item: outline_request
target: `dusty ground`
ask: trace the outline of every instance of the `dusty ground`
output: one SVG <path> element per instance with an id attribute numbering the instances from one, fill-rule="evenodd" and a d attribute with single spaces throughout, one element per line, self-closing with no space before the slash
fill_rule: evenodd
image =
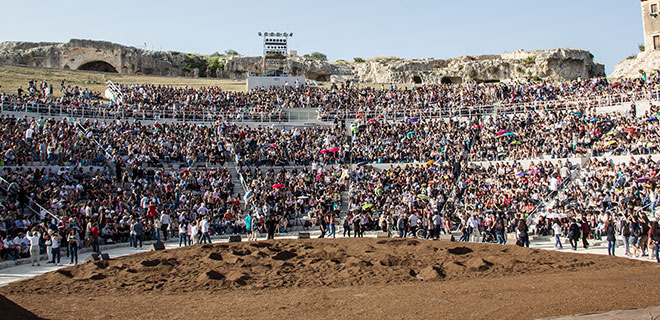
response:
<path id="1" fill-rule="evenodd" d="M 454 319 L 528 319 L 611 310 L 657 306 L 660 302 L 660 268 L 658 264 L 605 256 L 579 255 L 506 246 L 414 240 L 365 239 L 309 240 L 280 240 L 268 242 L 206 245 L 158 252 L 152 252 L 63 269 L 0 288 L 0 293 L 40 317 L 56 319 L 104 318 L 176 319 L 213 317 L 308 319 L 327 318 L 350 319 L 362 318 L 427 319 L 447 318 Z"/>

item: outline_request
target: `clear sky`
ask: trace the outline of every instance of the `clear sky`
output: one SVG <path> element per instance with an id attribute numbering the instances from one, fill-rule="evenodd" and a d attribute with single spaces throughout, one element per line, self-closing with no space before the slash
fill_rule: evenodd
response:
<path id="1" fill-rule="evenodd" d="M 262 49 L 258 31 L 294 32 L 289 47 L 303 54 L 318 51 L 326 54 L 331 62 L 340 59 L 351 60 L 355 57 L 394 56 L 405 58 L 448 58 L 463 55 L 496 54 L 522 49 L 581 48 L 590 50 L 598 62 L 605 63 L 608 75 L 620 59 L 638 53 L 638 44 L 643 43 L 640 0 L 510 0 L 362 1 L 358 0 L 306 1 L 281 0 L 277 1 L 210 1 L 192 0 L 182 1 L 120 0 L 104 1 L 34 0 L 30 1 L 8 0 L 3 5 L 3 14 L 0 18 L 0 40 L 64 42 L 72 38 L 104 40 L 139 47 L 158 50 L 169 50 L 207 54 L 233 49 L 244 55 L 261 55 Z"/>

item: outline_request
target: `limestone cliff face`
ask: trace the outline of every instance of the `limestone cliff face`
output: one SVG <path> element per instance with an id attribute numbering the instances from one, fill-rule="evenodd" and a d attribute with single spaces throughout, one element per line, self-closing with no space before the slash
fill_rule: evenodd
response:
<path id="1" fill-rule="evenodd" d="M 499 55 L 465 56 L 449 59 L 418 59 L 402 60 L 394 58 L 375 59 L 360 63 L 330 63 L 309 58 L 295 57 L 279 60 L 267 60 L 266 70 L 278 70 L 296 76 L 303 76 L 314 81 L 353 81 L 375 83 L 424 83 L 428 84 L 449 83 L 459 83 L 471 80 L 482 82 L 492 82 L 510 79 L 534 77 L 550 79 L 569 79 L 599 77 L 604 76 L 604 65 L 593 62 L 593 55 L 586 50 L 566 49 L 520 51 Z M 189 62 L 184 54 L 173 52 L 150 51 L 103 41 L 81 40 L 74 39 L 66 43 L 46 43 L 6 42 L 0 43 L 0 64 L 7 64 L 77 70 L 92 70 L 97 71 L 168 76 L 197 76 L 200 71 L 187 66 Z M 224 68 L 218 69 L 212 76 L 233 79 L 245 79 L 248 74 L 262 74 L 264 60 L 260 57 L 235 56 L 225 60 Z"/>
<path id="2" fill-rule="evenodd" d="M 6 42 L 0 43 L 0 64 L 6 64 L 63 69 L 101 71 L 108 72 L 115 72 L 127 74 L 140 74 L 170 76 L 180 76 L 184 74 L 182 70 L 185 57 L 181 55 L 176 55 L 169 52 L 149 51 L 103 41 L 83 40 L 73 39 L 66 43 L 50 43 Z"/>
<path id="3" fill-rule="evenodd" d="M 320 81 L 329 81 L 332 76 L 350 76 L 351 80 L 353 74 L 351 70 L 347 65 L 335 63 L 330 63 L 313 59 L 296 57 L 280 60 L 266 60 L 266 70 L 280 70 L 285 73 L 294 76 L 304 76 L 309 79 Z M 234 79 L 245 79 L 248 74 L 259 74 L 263 73 L 264 62 L 262 57 L 256 57 L 234 56 L 226 61 L 224 69 L 219 74 L 220 77 Z"/>
<path id="4" fill-rule="evenodd" d="M 379 61 L 369 61 L 358 63 L 330 63 L 307 58 L 296 57 L 290 58 L 278 65 L 267 65 L 267 70 L 279 68 L 292 75 L 303 75 L 310 79 L 320 81 L 341 81 L 350 80 L 369 83 L 425 83 L 429 84 L 448 83 L 459 83 L 469 80 L 475 80 L 481 82 L 492 82 L 510 79 L 534 77 L 559 80 L 598 77 L 604 76 L 604 65 L 593 62 L 593 56 L 587 50 L 561 49 L 553 50 L 523 51 L 500 55 L 466 56 L 444 60 L 436 59 L 401 60 L 394 58 L 384 58 Z M 222 75 L 231 78 L 243 78 L 246 73 L 260 73 L 263 67 L 261 58 L 249 57 L 235 57 L 228 61 Z"/>
<path id="5" fill-rule="evenodd" d="M 520 78 L 535 77 L 559 80 L 598 77 L 604 76 L 604 65 L 593 62 L 593 57 L 588 51 L 582 50 L 557 49 L 555 50 L 523 51 L 500 55 L 466 56 L 443 60 L 434 59 L 369 62 L 352 64 L 354 74 L 361 82 L 396 83 L 409 83 L 414 82 L 435 83 L 450 82 L 454 83 L 472 80 L 483 82 L 490 82 Z"/>
<path id="6" fill-rule="evenodd" d="M 656 70 L 660 70 L 660 51 L 645 51 L 640 53 L 636 56 L 631 58 L 627 58 L 619 62 L 615 67 L 613 72 L 608 76 L 613 79 L 636 78 L 640 78 L 642 75 L 639 70 L 643 71 L 648 75 L 652 75 Z"/>

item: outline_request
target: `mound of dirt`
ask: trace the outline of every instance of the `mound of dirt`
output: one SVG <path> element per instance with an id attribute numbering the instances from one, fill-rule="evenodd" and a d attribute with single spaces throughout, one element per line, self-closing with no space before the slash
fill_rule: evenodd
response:
<path id="1" fill-rule="evenodd" d="M 250 317 L 276 317 L 266 311 L 281 310 L 275 314 L 286 318 L 286 309 L 303 310 L 308 301 L 333 297 L 342 301 L 343 309 L 330 304 L 323 316 L 330 317 L 345 314 L 332 311 L 363 307 L 359 299 L 342 299 L 339 293 L 349 290 L 365 291 L 356 298 L 368 294 L 379 297 L 374 309 L 395 307 L 410 311 L 415 305 L 390 303 L 406 296 L 427 296 L 431 299 L 444 299 L 436 312 L 415 314 L 427 318 L 465 316 L 464 310 L 479 310 L 485 317 L 502 308 L 502 303 L 496 300 L 483 307 L 479 300 L 490 301 L 479 291 L 490 292 L 494 299 L 516 290 L 542 290 L 548 294 L 531 291 L 528 297 L 513 294 L 513 298 L 542 306 L 536 312 L 521 308 L 512 314 L 519 319 L 565 314 L 572 311 L 583 312 L 606 310 L 614 308 L 639 307 L 642 299 L 660 298 L 660 293 L 633 299 L 624 292 L 617 299 L 618 289 L 609 293 L 589 284 L 585 287 L 610 295 L 607 299 L 591 293 L 578 295 L 581 291 L 574 289 L 577 281 L 568 279 L 579 275 L 600 279 L 606 287 L 618 273 L 611 270 L 639 270 L 641 277 L 660 279 L 657 266 L 645 262 L 611 257 L 546 251 L 510 246 L 416 240 L 363 238 L 359 239 L 323 239 L 267 241 L 254 243 L 236 243 L 195 246 L 163 251 L 149 252 L 66 268 L 0 288 L 0 292 L 29 307 L 44 312 L 50 309 L 67 310 L 67 304 L 37 298 L 42 294 L 53 294 L 63 297 L 79 297 L 71 308 L 93 312 L 103 310 L 111 317 L 147 317 L 148 303 L 155 294 L 164 301 L 165 318 L 178 318 L 177 305 L 206 300 L 208 308 L 220 312 L 221 307 L 238 311 L 256 304 L 271 306 L 262 308 L 263 313 L 251 313 Z M 125 315 L 123 310 L 110 310 L 103 301 L 131 304 L 138 313 Z M 451 311 L 441 306 L 452 301 L 465 304 L 464 308 L 453 305 Z M 658 281 L 634 285 L 639 292 L 653 291 L 643 289 Z M 551 309 L 567 301 L 572 297 L 571 307 Z M 66 312 L 56 314 L 55 318 L 71 318 Z M 191 309 L 184 316 L 202 316 Z M 532 275 L 536 278 L 528 283 L 521 280 Z M 415 300 L 426 305 L 434 300 Z M 377 317 L 379 313 L 369 313 L 363 316 Z M 412 315 L 404 312 L 396 318 Z M 216 303 L 219 294 L 223 303 Z M 92 301 L 90 297 L 104 297 Z M 37 313 L 49 317 L 51 313 Z"/>
<path id="2" fill-rule="evenodd" d="M 494 278 L 525 273 L 546 273 L 560 271 L 575 271 L 585 268 L 604 268 L 613 266 L 612 260 L 601 256 L 578 257 L 555 252 L 542 252 L 532 249 L 508 246 L 481 245 L 399 239 L 387 240 L 366 239 L 359 241 L 348 239 L 338 239 L 333 241 L 309 240 L 298 241 L 286 240 L 270 242 L 217 244 L 146 253 L 71 267 L 8 286 L 9 292 L 14 294 L 34 292 L 37 288 L 49 292 L 75 293 L 82 292 L 99 294 L 111 289 L 129 294 L 153 290 L 149 283 L 163 283 L 159 290 L 165 292 L 184 292 L 204 290 L 218 290 L 218 286 L 207 285 L 206 280 L 226 280 L 231 285 L 221 285 L 222 290 L 326 286 L 339 287 L 369 284 L 403 283 L 424 280 L 443 280 L 475 278 Z M 630 265 L 641 262 L 623 260 Z"/>
<path id="3" fill-rule="evenodd" d="M 2 295 L 0 295 L 0 320 L 23 320 L 42 319 L 31 312 L 23 308 L 9 299 Z"/>

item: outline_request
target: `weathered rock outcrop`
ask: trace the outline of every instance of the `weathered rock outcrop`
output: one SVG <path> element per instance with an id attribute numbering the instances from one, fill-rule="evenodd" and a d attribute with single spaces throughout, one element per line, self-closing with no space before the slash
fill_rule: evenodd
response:
<path id="1" fill-rule="evenodd" d="M 642 75 L 640 71 L 644 71 L 647 75 L 652 75 L 655 71 L 660 69 L 660 51 L 645 51 L 640 53 L 636 56 L 627 58 L 619 62 L 615 67 L 613 72 L 608 76 L 613 79 L 636 78 L 640 78 Z"/>
<path id="2" fill-rule="evenodd" d="M 386 58 L 358 63 L 329 63 L 307 58 L 295 57 L 288 59 L 277 66 L 267 66 L 267 70 L 278 68 L 292 75 L 305 76 L 309 79 L 320 81 L 337 81 L 354 80 L 359 82 L 378 83 L 458 83 L 468 80 L 474 80 L 480 82 L 494 82 L 509 79 L 535 77 L 559 80 L 598 77 L 604 76 L 604 65 L 593 62 L 593 55 L 585 50 L 563 49 L 523 51 L 500 55 L 464 56 L 451 59 L 429 59 L 401 60 L 394 58 Z M 261 57 L 234 57 L 226 63 L 222 76 L 232 78 L 244 78 L 247 73 L 260 73 L 263 67 Z"/>
<path id="3" fill-rule="evenodd" d="M 309 58 L 299 57 L 267 61 L 266 70 L 277 70 L 295 76 L 302 76 L 315 81 L 352 81 L 376 83 L 459 83 L 469 80 L 480 82 L 492 82 L 510 79 L 535 77 L 551 79 L 566 79 L 587 78 L 604 76 L 604 66 L 593 61 L 593 55 L 586 50 L 564 49 L 521 51 L 499 55 L 464 56 L 450 59 L 422 59 L 402 60 L 395 58 L 374 59 L 359 63 L 330 63 Z M 171 76 L 197 76 L 203 72 L 194 68 L 185 54 L 145 50 L 102 41 L 74 40 L 64 43 L 46 43 L 4 42 L 0 44 L 0 64 L 7 64 L 66 69 Z M 223 61 L 225 66 L 213 71 L 213 76 L 234 79 L 245 79 L 248 74 L 260 74 L 264 70 L 262 57 L 235 56 Z"/>
<path id="4" fill-rule="evenodd" d="M 166 52 L 144 50 L 104 41 L 83 40 L 73 39 L 66 43 L 50 43 L 6 42 L 0 43 L 0 64 L 23 65 L 27 66 L 77 70 L 87 70 L 107 72 L 114 72 L 128 74 L 140 74 L 170 76 L 179 76 L 184 75 L 183 70 L 184 56 Z"/>
<path id="5" fill-rule="evenodd" d="M 291 58 L 280 60 L 267 60 L 266 70 L 280 70 L 285 73 L 294 76 L 304 76 L 308 79 L 319 81 L 330 81 L 332 76 L 346 76 L 350 79 L 353 79 L 353 73 L 347 64 L 331 63 L 314 59 L 298 57 L 289 57 Z M 234 56 L 227 60 L 222 72 L 218 72 L 219 77 L 234 79 L 245 79 L 248 74 L 261 74 L 263 71 L 263 57 L 254 57 Z"/>
<path id="6" fill-rule="evenodd" d="M 569 79 L 599 77 L 604 76 L 604 65 L 593 62 L 593 56 L 586 50 L 556 49 L 554 50 L 522 51 L 500 55 L 466 56 L 443 60 L 436 59 L 369 62 L 352 64 L 353 72 L 361 82 L 394 83 L 450 83 L 456 83 L 468 80 L 475 80 L 479 82 L 492 82 L 510 79 L 533 77 L 553 79 Z"/>

